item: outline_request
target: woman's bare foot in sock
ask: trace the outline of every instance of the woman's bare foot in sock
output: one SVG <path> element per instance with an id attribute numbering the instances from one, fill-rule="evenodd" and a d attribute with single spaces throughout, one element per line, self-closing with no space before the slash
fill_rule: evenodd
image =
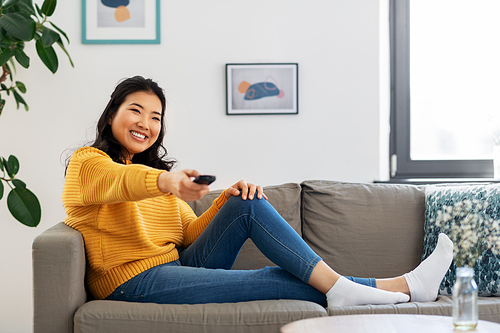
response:
<path id="1" fill-rule="evenodd" d="M 373 305 L 384 304 L 393 304 L 407 302 L 409 301 L 409 296 L 401 292 L 393 292 L 371 287 L 353 282 L 343 277 L 341 277 L 330 290 L 326 293 L 328 306 L 346 306 L 365 305 L 369 304 Z"/>
<path id="2" fill-rule="evenodd" d="M 418 302 L 425 302 L 434 301 L 437 297 L 439 287 L 443 278 L 448 270 L 453 258 L 453 243 L 445 234 L 441 233 L 438 238 L 437 246 L 431 255 L 427 258 L 416 268 L 412 271 L 404 275 L 411 295 L 411 301 Z"/>

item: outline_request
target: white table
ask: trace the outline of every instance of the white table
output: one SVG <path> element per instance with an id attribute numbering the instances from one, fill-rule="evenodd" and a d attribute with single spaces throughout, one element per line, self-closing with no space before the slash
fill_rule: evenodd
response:
<path id="1" fill-rule="evenodd" d="M 287 324 L 281 328 L 281 333 L 324 333 L 328 332 L 335 333 L 419 333 L 454 333 L 461 332 L 454 330 L 452 317 L 423 315 L 385 314 L 374 314 L 372 315 L 356 315 L 334 316 L 305 319 Z M 492 322 L 480 320 L 475 330 L 465 332 L 478 333 L 500 333 L 500 324 Z"/>

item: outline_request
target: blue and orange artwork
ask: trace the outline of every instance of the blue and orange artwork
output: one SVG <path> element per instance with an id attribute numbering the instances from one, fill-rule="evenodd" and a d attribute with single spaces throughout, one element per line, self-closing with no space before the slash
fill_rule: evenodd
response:
<path id="1" fill-rule="evenodd" d="M 113 8 L 117 8 L 115 10 L 115 18 L 117 22 L 123 22 L 130 19 L 130 13 L 127 7 L 131 1 L 127 0 L 101 0 L 101 3 L 105 6 Z"/>
<path id="2" fill-rule="evenodd" d="M 260 82 L 252 84 L 246 81 L 241 82 L 238 87 L 238 91 L 243 94 L 245 94 L 244 99 L 247 100 L 256 100 L 267 97 L 271 97 L 275 96 L 282 99 L 285 95 L 285 91 L 279 89 L 276 84 L 268 81 L 274 78 L 268 77 L 264 82 Z"/>

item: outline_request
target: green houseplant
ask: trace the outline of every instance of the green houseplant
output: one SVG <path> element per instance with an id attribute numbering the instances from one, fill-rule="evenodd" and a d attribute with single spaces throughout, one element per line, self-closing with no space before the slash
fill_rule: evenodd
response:
<path id="1" fill-rule="evenodd" d="M 0 64 L 2 71 L 0 78 L 0 115 L 6 103 L 5 95 L 13 97 L 18 107 L 22 104 L 27 112 L 29 108 L 21 94 L 26 93 L 26 86 L 21 82 L 14 79 L 16 62 L 24 68 L 30 68 L 30 58 L 24 51 L 25 43 L 35 41 L 36 52 L 41 60 L 52 73 L 56 73 L 58 66 L 58 58 L 53 47 L 56 43 L 67 56 L 72 66 L 75 67 L 65 47 L 62 35 L 69 45 L 69 40 L 65 32 L 47 19 L 54 13 L 58 0 L 44 0 L 42 6 L 34 5 L 32 0 L 0 0 Z M 15 156 L 11 155 L 6 159 L 0 156 L 0 200 L 4 197 L 5 188 L 11 188 L 7 198 L 7 206 L 13 217 L 25 225 L 34 227 L 39 224 L 41 217 L 41 207 L 37 196 L 27 188 L 25 183 L 16 177 L 19 170 L 19 161 Z"/>

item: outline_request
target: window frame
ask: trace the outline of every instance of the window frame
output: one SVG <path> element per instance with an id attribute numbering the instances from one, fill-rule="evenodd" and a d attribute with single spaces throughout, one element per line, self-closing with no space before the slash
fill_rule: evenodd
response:
<path id="1" fill-rule="evenodd" d="M 410 0 L 390 0 L 390 37 L 391 89 L 390 124 L 391 128 L 389 149 L 390 153 L 391 180 L 399 180 L 421 178 L 493 178 L 493 160 L 412 160 L 410 156 L 410 142 L 411 138 L 410 117 L 411 108 L 410 99 Z"/>

